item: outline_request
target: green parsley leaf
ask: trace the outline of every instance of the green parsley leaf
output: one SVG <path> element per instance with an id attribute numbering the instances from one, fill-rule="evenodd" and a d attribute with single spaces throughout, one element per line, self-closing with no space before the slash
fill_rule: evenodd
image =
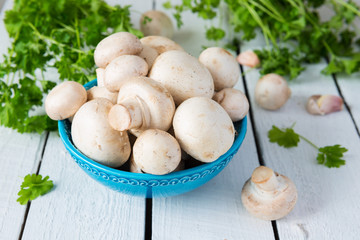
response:
<path id="1" fill-rule="evenodd" d="M 44 177 L 43 179 L 41 175 L 31 174 L 29 174 L 24 177 L 24 181 L 21 185 L 21 189 L 18 193 L 19 197 L 20 196 L 17 200 L 21 205 L 24 205 L 28 203 L 28 201 L 36 199 L 36 198 L 45 194 L 49 192 L 53 187 L 54 186 L 52 180 L 48 180 L 49 176 Z"/>
<path id="2" fill-rule="evenodd" d="M 346 148 L 342 147 L 339 145 L 335 145 L 333 146 L 328 146 L 320 148 L 319 147 L 319 152 L 317 158 L 317 162 L 330 168 L 334 167 L 339 168 L 340 166 L 345 165 L 345 160 L 341 159 L 343 157 L 343 153 L 344 153 L 348 151 Z"/>
<path id="3" fill-rule="evenodd" d="M 297 133 L 296 134 L 292 128 L 280 129 L 277 127 L 273 125 L 271 130 L 269 130 L 268 135 L 270 142 L 276 143 L 280 146 L 282 146 L 286 148 L 296 147 L 298 144 L 300 140 L 299 136 Z"/>

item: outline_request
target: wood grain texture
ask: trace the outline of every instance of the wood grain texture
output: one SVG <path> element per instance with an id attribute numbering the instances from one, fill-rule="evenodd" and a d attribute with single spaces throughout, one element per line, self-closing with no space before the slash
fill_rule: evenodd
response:
<path id="1" fill-rule="evenodd" d="M 55 186 L 53 190 L 49 193 L 32 202 L 24 230 L 23 239 L 50 239 L 54 240 L 59 239 L 144 239 L 144 212 L 145 203 L 144 199 L 127 196 L 111 190 L 92 179 L 75 163 L 63 145 L 57 133 L 51 133 L 48 139 L 41 167 L 40 174 L 45 175 L 49 175 Z"/>
<path id="2" fill-rule="evenodd" d="M 20 189 L 20 186 L 25 175 L 36 172 L 40 160 L 44 142 L 44 135 L 32 134 L 20 134 L 10 129 L 0 127 L 0 161 L 1 165 L 0 170 L 0 232 L 0 239 L 17 239 L 19 236 L 24 218 L 26 207 L 26 205 L 21 205 L 16 201 L 18 197 L 17 193 Z"/>
<path id="3" fill-rule="evenodd" d="M 293 211 L 285 218 L 277 221 L 277 226 L 279 233 L 280 239 L 357 239 L 360 226 L 360 206 L 358 202 L 360 192 L 356 190 L 360 188 L 357 171 L 360 167 L 358 159 L 360 152 L 360 139 L 354 130 L 354 126 L 349 114 L 346 110 L 325 116 L 314 116 L 307 113 L 305 106 L 308 97 L 314 94 L 339 94 L 331 76 L 324 76 L 320 72 L 326 65 L 326 63 L 307 65 L 307 69 L 297 79 L 290 83 L 292 95 L 288 102 L 278 111 L 268 111 L 260 108 L 254 101 L 254 91 L 255 85 L 260 76 L 257 70 L 250 71 L 246 74 L 246 78 L 253 110 L 258 139 L 259 139 L 265 164 L 278 172 L 287 176 L 293 180 L 298 189 L 298 202 Z M 350 150 L 345 155 L 348 164 L 338 169 L 332 169 L 316 164 L 316 158 L 317 151 L 312 147 L 303 141 L 295 149 L 284 149 L 275 144 L 269 142 L 267 134 L 273 124 L 279 127 L 288 127 L 296 121 L 295 131 L 303 135 L 321 147 L 328 145 L 341 144 Z M 257 48 L 264 42 L 255 40 L 242 46 L 242 50 Z"/>
<path id="4" fill-rule="evenodd" d="M 353 117 L 358 129 L 360 129 L 360 97 L 359 93 L 360 89 L 360 73 L 355 73 L 350 76 L 346 76 L 339 73 L 336 77 L 342 93 L 344 98 L 344 99 L 348 105 L 352 113 Z"/>
<path id="5" fill-rule="evenodd" d="M 153 239 L 229 239 L 273 239 L 273 231 L 270 222 L 258 220 L 249 215 L 241 204 L 241 191 L 243 184 L 250 176 L 254 168 L 259 165 L 250 121 L 248 121 L 248 126 L 247 135 L 239 151 L 234 158 L 229 164 L 220 174 L 203 186 L 191 192 L 181 195 L 164 199 L 153 199 L 153 225 L 152 233 Z M 205 45 L 204 28 L 203 22 L 196 16 L 191 13 L 186 13 L 183 18 L 184 20 L 184 26 L 178 32 L 174 39 L 188 51 L 195 56 L 198 56 L 201 51 L 201 45 Z M 235 88 L 243 90 L 241 78 Z M 157 1 L 158 8 L 162 9 L 161 4 Z"/>
<path id="6" fill-rule="evenodd" d="M 20 134 L 13 130 L 2 127 L 0 127 L 0 177 L 0 239 L 18 239 L 21 230 L 21 226 L 23 222 L 26 209 L 26 205 L 22 206 L 16 201 L 18 197 L 17 195 L 24 176 L 30 173 L 36 173 L 41 156 L 44 143 L 44 135 L 32 134 Z M 4 11 L 12 7 L 12 1 L 7 1 L 1 10 L 0 15 L 0 61 L 2 61 L 2 54 L 6 53 L 7 48 L 10 44 L 8 36 L 3 23 Z"/>

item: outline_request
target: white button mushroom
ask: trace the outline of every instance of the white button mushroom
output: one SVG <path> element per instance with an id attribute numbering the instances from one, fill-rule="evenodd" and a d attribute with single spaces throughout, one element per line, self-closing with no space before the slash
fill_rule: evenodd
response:
<path id="1" fill-rule="evenodd" d="M 233 143 L 235 132 L 233 124 L 229 116 L 221 106 L 216 102 L 209 98 L 203 97 L 194 97 L 183 102 L 177 109 L 174 116 L 173 125 L 176 138 L 179 142 L 182 149 L 197 160 L 204 162 L 210 162 L 214 161 L 223 154 L 230 149 Z"/>
<path id="2" fill-rule="evenodd" d="M 247 97 L 239 90 L 231 88 L 225 88 L 213 95 L 213 99 L 221 105 L 229 115 L 231 119 L 233 122 L 238 121 L 244 118 L 248 112 L 249 110 L 249 103 Z"/>
<path id="3" fill-rule="evenodd" d="M 146 76 L 148 72 L 148 66 L 144 59 L 138 56 L 130 55 L 123 55 L 116 58 L 106 67 L 105 72 L 105 87 L 110 91 L 114 92 L 119 91 L 123 83 L 129 78 L 135 76 Z"/>
<path id="4" fill-rule="evenodd" d="M 312 95 L 308 100 L 306 108 L 307 110 L 310 114 L 319 115 L 323 115 L 338 111 L 341 111 L 343 108 L 343 101 L 341 97 L 333 95 Z"/>
<path id="5" fill-rule="evenodd" d="M 200 62 L 205 65 L 210 72 L 213 78 L 214 82 L 215 90 L 219 91 L 225 88 L 232 88 L 237 82 L 240 76 L 240 68 L 238 63 L 233 55 L 224 49 L 219 47 L 212 47 L 206 49 L 200 54 L 199 59 Z"/>
<path id="6" fill-rule="evenodd" d="M 201 96 L 211 98 L 214 92 L 214 85 L 212 77 L 207 68 L 194 57 L 185 52 L 173 50 L 174 51 L 168 51 L 162 54 L 158 57 L 153 65 L 149 76 L 156 81 L 157 81 L 164 85 L 169 91 L 173 97 L 176 105 L 178 105 L 185 100 L 192 97 Z"/>
<path id="7" fill-rule="evenodd" d="M 89 101 L 98 98 L 105 98 L 109 100 L 114 104 L 118 103 L 117 102 L 118 94 L 118 92 L 111 92 L 105 87 L 94 86 L 88 90 L 87 91 L 87 100 Z"/>
<path id="8" fill-rule="evenodd" d="M 45 110 L 47 114 L 51 119 L 56 120 L 62 120 L 70 117 L 74 115 L 82 105 L 86 102 L 87 98 L 87 94 L 85 88 L 80 84 L 76 82 L 71 81 L 67 81 L 60 84 L 55 87 L 51 90 L 46 98 L 45 103 Z"/>
<path id="9" fill-rule="evenodd" d="M 133 134 L 138 135 L 143 131 L 149 128 L 159 129 L 166 131 L 170 128 L 175 110 L 175 105 L 172 97 L 167 89 L 157 82 L 152 79 L 145 77 L 133 77 L 123 84 L 118 96 L 118 104 L 113 106 L 109 114 L 109 122 L 112 127 L 117 130 L 122 131 L 131 129 Z"/>
<path id="10" fill-rule="evenodd" d="M 167 51 L 174 50 L 184 51 L 182 47 L 178 44 L 170 39 L 162 36 L 146 36 L 148 37 L 141 38 L 140 41 L 142 44 L 153 48 L 157 51 L 159 55 Z"/>
<path id="11" fill-rule="evenodd" d="M 178 167 L 181 160 L 181 150 L 179 145 L 175 138 L 168 133 L 164 131 L 156 129 L 150 129 L 143 132 L 137 139 L 134 145 L 133 149 L 133 153 L 134 161 L 139 168 L 144 172 L 152 174 L 161 175 L 169 173 L 173 171 Z"/>
<path id="12" fill-rule="evenodd" d="M 236 57 L 237 61 L 242 65 L 247 66 L 253 68 L 257 67 L 260 65 L 260 61 L 257 55 L 257 54 L 250 50 L 247 51 L 243 52 L 242 52 Z"/>
<path id="13" fill-rule="evenodd" d="M 113 104 L 108 100 L 104 98 L 98 98 L 84 104 L 75 115 L 72 124 L 71 131 L 72 139 L 75 145 L 83 154 L 96 161 L 110 167 L 118 167 L 127 161 L 130 155 L 131 149 L 127 133 L 114 130 L 108 123 L 108 114 Z"/>
<path id="14" fill-rule="evenodd" d="M 134 55 L 139 54 L 142 50 L 142 45 L 139 39 L 134 35 L 130 33 L 126 32 L 117 32 L 107 37 L 100 41 L 96 47 L 94 54 L 94 59 L 97 66 L 101 68 L 105 68 L 112 60 L 119 56 L 124 55 Z"/>
<path id="15" fill-rule="evenodd" d="M 143 48 L 142 52 L 139 55 L 139 57 L 143 58 L 147 63 L 148 65 L 149 70 L 150 70 L 152 66 L 159 54 L 158 53 L 154 48 L 144 45 Z"/>
<path id="16" fill-rule="evenodd" d="M 264 166 L 260 166 L 254 170 L 251 178 L 243 186 L 241 197 L 244 207 L 253 215 L 264 220 L 276 220 L 285 216 L 294 208 L 297 200 L 297 191 L 293 182 L 287 177 L 274 172 L 272 169 Z"/>
<path id="17" fill-rule="evenodd" d="M 276 110 L 280 108 L 284 105 L 291 95 L 291 91 L 287 84 L 286 80 L 278 74 L 270 73 L 272 74 L 267 74 L 260 78 L 257 83 L 255 89 L 255 99 L 258 104 L 263 108 L 269 110 Z"/>
<path id="18" fill-rule="evenodd" d="M 152 36 L 150 35 L 159 36 L 163 36 L 169 38 L 173 37 L 174 28 L 171 19 L 163 12 L 155 10 L 151 10 L 144 13 L 142 15 L 140 19 L 140 29 L 144 34 L 144 36 Z M 147 21 L 145 17 L 149 18 Z"/>

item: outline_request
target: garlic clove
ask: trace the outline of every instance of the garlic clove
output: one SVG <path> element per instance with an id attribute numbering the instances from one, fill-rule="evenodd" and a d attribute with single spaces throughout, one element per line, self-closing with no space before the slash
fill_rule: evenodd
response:
<path id="1" fill-rule="evenodd" d="M 260 61 L 258 57 L 253 51 L 249 50 L 248 51 L 242 52 L 237 56 L 237 61 L 242 65 L 247 66 L 253 68 L 254 68 L 260 65 Z"/>
<path id="2" fill-rule="evenodd" d="M 312 95 L 308 100 L 306 107 L 307 111 L 311 114 L 318 115 L 323 115 L 338 111 L 341 111 L 343 108 L 343 101 L 341 97 L 333 95 Z"/>

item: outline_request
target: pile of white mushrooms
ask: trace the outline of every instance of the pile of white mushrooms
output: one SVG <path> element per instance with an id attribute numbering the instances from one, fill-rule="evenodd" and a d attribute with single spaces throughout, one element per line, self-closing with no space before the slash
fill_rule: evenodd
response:
<path id="1" fill-rule="evenodd" d="M 48 94 L 45 105 L 48 116 L 54 120 L 61 120 L 69 118 L 72 122 L 71 133 L 74 145 L 86 156 L 109 167 L 118 168 L 129 160 L 130 171 L 160 175 L 183 169 L 185 160 L 193 159 L 205 163 L 214 161 L 229 150 L 234 142 L 235 132 L 233 121 L 243 120 L 249 109 L 248 100 L 242 92 L 233 88 L 240 76 L 240 69 L 235 57 L 224 49 L 217 47 L 212 47 L 203 51 L 198 59 L 185 52 L 181 46 L 165 36 L 147 36 L 141 39 L 128 32 L 118 32 L 107 37 L 98 44 L 93 55 L 97 67 L 97 85 L 87 91 L 78 83 L 69 81 L 59 84 Z"/>
<path id="2" fill-rule="evenodd" d="M 70 81 L 61 83 L 50 92 L 45 101 L 45 108 L 49 117 L 54 120 L 68 119 L 72 122 L 71 133 L 74 145 L 85 155 L 93 160 L 109 167 L 118 168 L 128 161 L 129 171 L 140 174 L 144 173 L 161 175 L 183 170 L 186 165 L 193 166 L 200 162 L 205 163 L 212 162 L 228 151 L 234 142 L 235 132 L 233 122 L 243 119 L 249 111 L 249 104 L 245 95 L 234 87 L 240 76 L 240 70 L 237 60 L 227 50 L 217 47 L 206 48 L 200 55 L 198 59 L 185 52 L 183 48 L 169 38 L 173 33 L 170 20 L 163 14 L 151 11 L 144 14 L 141 21 L 147 16 L 154 20 L 146 28 L 141 24 L 146 37 L 139 39 L 131 33 L 119 32 L 111 35 L 102 40 L 95 49 L 94 58 L 96 65 L 97 85 L 86 91 L 84 87 L 78 83 Z M 294 207 L 297 197 L 295 185 L 287 178 L 265 167 L 259 167 L 245 184 L 242 193 L 242 200 L 246 209 L 255 216 L 263 219 L 272 220 L 283 217 Z M 290 91 L 282 78 L 274 74 L 260 80 L 256 88 L 256 101 L 268 109 L 276 109 L 281 107 L 290 95 Z M 271 88 L 274 81 L 279 87 L 285 98 L 273 102 L 266 89 Z M 252 55 L 246 55 L 242 60 L 251 60 Z M 258 65 L 258 61 L 253 61 L 251 65 Z M 158 24 L 165 26 L 158 30 Z"/>

